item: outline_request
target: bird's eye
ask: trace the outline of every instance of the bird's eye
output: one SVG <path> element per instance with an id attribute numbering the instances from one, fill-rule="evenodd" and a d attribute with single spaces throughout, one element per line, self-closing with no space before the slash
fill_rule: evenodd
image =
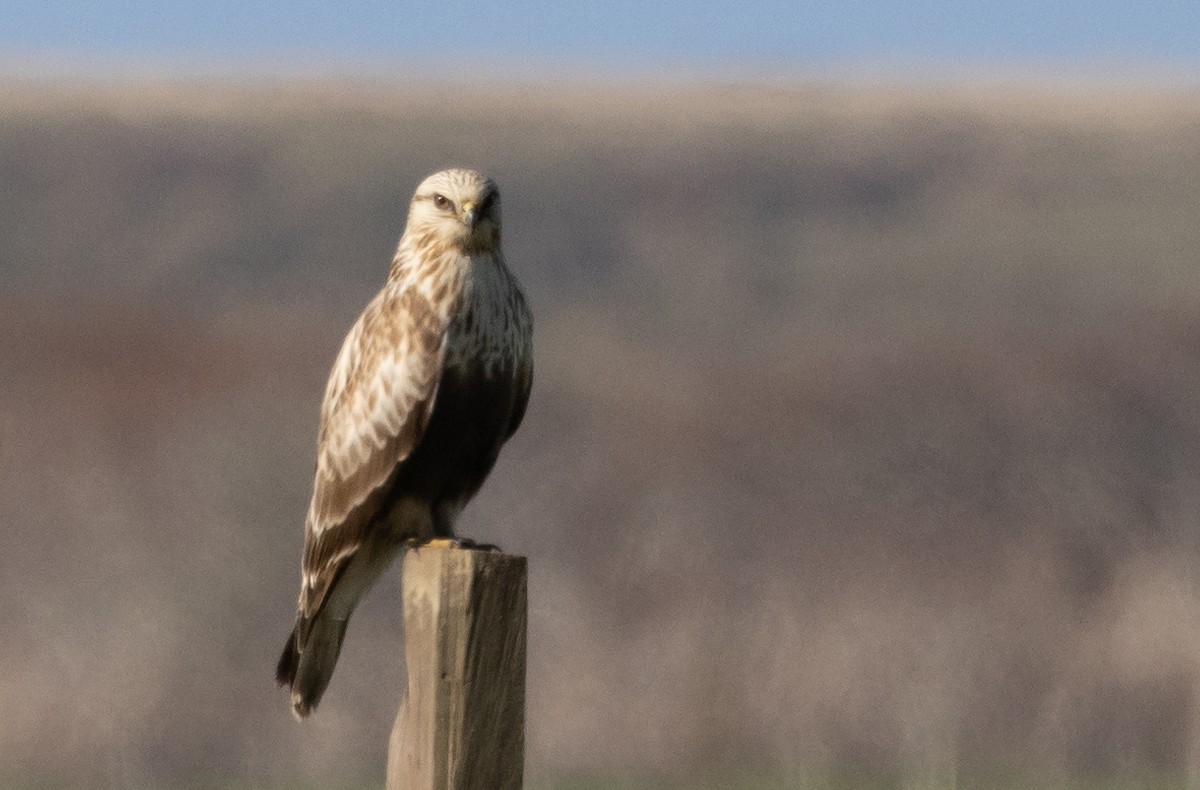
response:
<path id="1" fill-rule="evenodd" d="M 452 204 L 450 200 L 441 194 L 434 194 L 433 199 L 434 203 L 437 208 L 444 210 L 452 207 Z"/>

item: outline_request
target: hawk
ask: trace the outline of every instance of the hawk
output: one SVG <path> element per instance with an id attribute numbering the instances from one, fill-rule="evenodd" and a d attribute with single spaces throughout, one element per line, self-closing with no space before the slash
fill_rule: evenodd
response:
<path id="1" fill-rule="evenodd" d="M 501 250 L 500 194 L 492 180 L 472 170 L 450 169 L 430 175 L 418 187 L 411 202 L 407 223 L 382 290 L 370 301 L 349 332 L 334 363 L 321 408 L 315 479 L 306 521 L 297 620 L 277 666 L 276 681 L 290 689 L 293 712 L 299 720 L 312 713 L 330 681 L 350 616 L 360 598 L 405 545 L 453 537 L 456 518 L 491 470 L 505 441 L 513 435 L 525 412 L 532 380 L 532 318 L 518 283 L 506 266 Z"/>

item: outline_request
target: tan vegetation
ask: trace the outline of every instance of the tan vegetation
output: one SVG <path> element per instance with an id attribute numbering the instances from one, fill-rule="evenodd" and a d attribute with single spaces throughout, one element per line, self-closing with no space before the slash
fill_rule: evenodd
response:
<path id="1" fill-rule="evenodd" d="M 942 777 L 969 770 L 1184 774 L 1200 763 L 1200 106 L 1185 93 L 960 85 L 886 89 L 830 85 L 489 86 L 446 103 L 438 85 L 149 83 L 0 86 L 0 736 L 0 781 L 151 788 L 228 780 L 243 786 L 360 775 L 379 781 L 401 684 L 398 585 L 382 585 L 361 608 L 328 696 L 311 725 L 297 726 L 270 680 L 275 651 L 290 625 L 321 388 L 343 332 L 384 275 L 414 183 L 450 163 L 487 169 L 504 189 L 508 259 L 528 289 L 537 319 L 537 380 L 527 421 L 465 519 L 467 533 L 530 557 L 529 775 L 587 771 L 686 777 L 736 769 L 789 777 L 819 766 Z"/>

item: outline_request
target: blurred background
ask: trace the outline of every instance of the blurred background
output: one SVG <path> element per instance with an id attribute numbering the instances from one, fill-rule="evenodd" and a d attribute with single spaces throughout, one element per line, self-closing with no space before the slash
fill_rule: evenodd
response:
<path id="1" fill-rule="evenodd" d="M 487 170 L 504 191 L 506 253 L 536 312 L 537 377 L 528 415 L 460 530 L 531 558 L 527 774 L 534 788 L 1188 787 L 1200 777 L 1200 7 L 1182 3 L 765 3 L 735 11 L 724 4 L 383 4 L 72 4 L 9 2 L 0 44 L 0 787 L 357 788 L 382 784 L 388 735 L 403 685 L 398 573 L 389 574 L 358 611 L 330 690 L 313 720 L 294 723 L 271 673 L 293 617 L 320 395 L 342 336 L 383 279 L 415 184 L 451 163 Z"/>

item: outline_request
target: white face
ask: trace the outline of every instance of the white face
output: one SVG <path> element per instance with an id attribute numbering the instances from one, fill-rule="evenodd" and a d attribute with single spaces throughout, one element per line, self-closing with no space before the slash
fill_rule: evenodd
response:
<path id="1" fill-rule="evenodd" d="M 471 170 L 452 169 L 435 173 L 424 180 L 417 189 L 412 201 L 408 223 L 409 227 L 424 230 L 432 228 L 438 235 L 469 253 L 494 250 L 500 244 L 500 215 L 499 194 L 495 184 L 483 175 Z"/>

